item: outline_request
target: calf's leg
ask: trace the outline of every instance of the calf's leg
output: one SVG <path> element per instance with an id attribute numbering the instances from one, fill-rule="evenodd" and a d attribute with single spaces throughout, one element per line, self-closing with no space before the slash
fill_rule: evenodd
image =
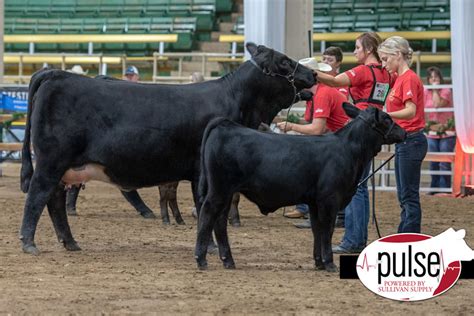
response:
<path id="1" fill-rule="evenodd" d="M 324 270 L 325 268 L 323 261 L 322 254 L 321 240 L 322 240 L 320 229 L 319 230 L 320 223 L 318 219 L 318 210 L 316 205 L 310 205 L 310 219 L 313 236 L 313 255 L 315 263 L 315 268 L 318 270 Z"/>
<path id="2" fill-rule="evenodd" d="M 230 196 L 228 200 L 222 211 L 216 210 L 218 212 L 216 221 L 214 225 L 214 231 L 216 236 L 217 244 L 218 242 L 219 254 L 220 258 L 223 262 L 224 268 L 229 269 L 235 269 L 235 263 L 232 256 L 230 247 L 228 239 L 227 226 L 227 221 L 231 200 Z"/>
<path id="3" fill-rule="evenodd" d="M 322 257 L 325 269 L 329 272 L 337 272 L 337 266 L 333 263 L 332 240 L 332 236 L 334 231 L 336 216 L 337 216 L 338 208 L 330 207 L 321 207 L 318 215 L 319 225 L 318 229 L 320 232 L 321 239 L 321 243 Z"/>
<path id="4" fill-rule="evenodd" d="M 229 207 L 230 199 L 224 200 L 208 194 L 203 203 L 200 211 L 198 223 L 198 232 L 195 251 L 195 256 L 197 263 L 199 269 L 203 270 L 207 269 L 206 254 L 208 250 L 208 246 L 212 238 L 212 231 L 216 224 L 218 218 L 220 217 L 219 225 L 226 227 L 227 217 Z M 219 239 L 223 244 L 227 244 L 227 248 L 224 247 L 221 258 L 229 256 L 225 261 L 229 264 L 229 268 L 233 265 L 233 260 L 230 254 L 230 248 L 228 245 L 227 236 L 226 238 L 227 232 L 222 230 L 222 226 L 215 235 L 219 234 Z"/>
<path id="5" fill-rule="evenodd" d="M 195 180 L 191 182 L 191 186 L 193 195 L 193 199 L 195 204 L 198 221 L 198 228 L 199 226 L 199 216 L 201 208 L 203 203 L 200 201 L 198 189 L 199 179 L 199 174 L 196 174 L 198 175 L 194 177 Z M 207 252 L 210 254 L 215 254 L 217 251 L 217 246 L 212 237 L 212 235 L 209 241 L 207 248 Z"/>

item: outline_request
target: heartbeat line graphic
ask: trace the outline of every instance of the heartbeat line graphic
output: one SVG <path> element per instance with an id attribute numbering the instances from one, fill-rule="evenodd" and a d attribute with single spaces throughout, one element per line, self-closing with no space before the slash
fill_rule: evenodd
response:
<path id="1" fill-rule="evenodd" d="M 443 272 L 443 275 L 446 274 L 446 270 L 460 270 L 460 268 L 461 268 L 459 264 L 456 266 L 451 266 L 450 268 L 449 264 L 446 268 L 444 261 L 443 251 L 442 248 L 439 252 L 439 253 L 441 260 L 441 265 L 440 265 Z M 437 280 L 438 278 L 438 282 L 441 275 L 438 275 Z M 455 260 L 454 262 L 456 262 Z"/>
<path id="2" fill-rule="evenodd" d="M 367 254 L 364 254 L 364 258 L 362 264 L 363 265 L 356 265 L 356 267 L 363 269 L 367 268 L 366 269 L 368 273 L 371 267 L 373 268 L 376 268 L 376 265 L 372 265 L 368 264 Z"/>

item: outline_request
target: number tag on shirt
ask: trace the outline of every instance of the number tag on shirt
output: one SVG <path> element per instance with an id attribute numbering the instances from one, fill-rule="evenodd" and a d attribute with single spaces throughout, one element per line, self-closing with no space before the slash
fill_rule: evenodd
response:
<path id="1" fill-rule="evenodd" d="M 390 88 L 388 83 L 382 83 L 376 82 L 375 85 L 374 92 L 372 98 L 374 100 L 385 102 L 385 100 L 389 91 Z"/>

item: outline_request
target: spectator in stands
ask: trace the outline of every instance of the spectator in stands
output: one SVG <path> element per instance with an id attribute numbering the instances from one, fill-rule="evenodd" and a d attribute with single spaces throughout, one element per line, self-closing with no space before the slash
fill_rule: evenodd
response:
<path id="1" fill-rule="evenodd" d="M 138 82 L 139 78 L 139 73 L 138 69 L 134 66 L 128 66 L 125 72 L 124 76 L 124 80 L 128 81 L 137 82 Z"/>
<path id="2" fill-rule="evenodd" d="M 378 54 L 377 49 L 382 40 L 376 33 L 372 32 L 362 33 L 356 40 L 355 45 L 354 55 L 360 65 L 334 77 L 320 72 L 316 72 L 318 81 L 334 87 L 349 87 L 349 95 L 351 100 L 359 109 L 364 110 L 369 106 L 373 106 L 382 109 L 389 91 L 394 82 L 395 74 L 391 75 L 383 68 Z M 359 186 L 349 205 L 345 208 L 345 233 L 341 243 L 333 248 L 333 252 L 338 253 L 358 253 L 366 246 L 368 235 L 369 207 L 369 197 L 367 183 L 366 181 L 363 185 Z M 365 178 L 368 174 L 370 169 L 370 162 L 364 170 L 361 180 Z"/>
<path id="3" fill-rule="evenodd" d="M 75 65 L 70 69 L 65 71 L 80 75 L 87 75 L 88 71 L 84 71 L 81 65 Z"/>
<path id="4" fill-rule="evenodd" d="M 425 129 L 427 133 L 428 147 L 428 152 L 453 152 L 455 147 L 456 139 L 454 128 L 454 113 L 451 111 L 447 112 L 434 112 L 428 113 L 427 118 L 428 121 Z M 440 89 L 424 89 L 424 96 L 425 108 L 432 108 L 436 109 L 446 107 L 452 107 L 452 93 L 450 88 L 442 88 Z M 451 175 L 431 175 L 431 188 L 435 189 L 427 194 L 436 194 L 436 188 L 451 188 Z M 431 67 L 427 69 L 427 82 L 431 85 L 445 84 L 439 67 Z M 447 171 L 451 171 L 451 163 L 447 162 L 430 162 L 430 170 L 436 171 L 438 170 Z"/>
<path id="5" fill-rule="evenodd" d="M 328 86 L 320 82 L 312 88 L 314 94 L 312 102 L 308 101 L 306 105 L 304 120 L 310 124 L 299 124 L 287 122 L 281 122 L 276 125 L 281 131 L 294 131 L 302 134 L 311 135 L 321 135 L 329 131 L 334 132 L 343 127 L 349 119 L 341 106 L 343 102 L 347 101 L 347 97 L 336 89 Z M 309 212 L 307 204 L 299 204 L 293 212 L 294 213 L 305 215 Z M 295 225 L 299 228 L 310 228 L 311 226 L 309 219 L 301 223 Z M 290 214 L 285 217 L 297 218 L 297 216 Z"/>
<path id="6" fill-rule="evenodd" d="M 404 142 L 395 145 L 395 170 L 398 198 L 401 208 L 401 221 L 398 228 L 398 233 L 420 233 L 422 213 L 419 196 L 421 165 L 427 151 L 427 141 L 423 131 L 425 126 L 424 109 L 424 90 L 422 81 L 410 68 L 413 51 L 406 39 L 398 36 L 389 37 L 380 45 L 378 50 L 384 66 L 391 74 L 398 73 L 398 77 L 388 98 L 386 104 L 387 113 L 408 133 L 407 138 Z"/>
<path id="7" fill-rule="evenodd" d="M 332 70 L 327 72 L 329 75 L 336 76 L 339 72 L 340 68 L 343 58 L 342 50 L 338 47 L 331 46 L 324 51 L 322 55 L 322 62 L 331 66 Z M 290 218 L 299 218 L 308 217 L 309 209 L 306 204 L 300 204 L 296 205 L 295 209 L 291 211 L 284 214 L 285 217 Z M 309 220 L 301 224 L 295 224 L 300 228 L 311 228 Z M 344 218 L 344 213 L 338 215 L 338 219 L 341 226 L 343 226 Z M 338 89 L 339 91 L 347 97 L 348 92 L 347 88 L 343 87 Z M 317 85 L 316 85 L 311 88 L 311 90 L 315 96 Z M 309 114 L 305 112 L 305 118 L 309 116 Z M 307 112 L 308 110 L 308 106 L 311 102 L 307 102 Z M 312 119 L 304 121 L 309 123 Z"/>

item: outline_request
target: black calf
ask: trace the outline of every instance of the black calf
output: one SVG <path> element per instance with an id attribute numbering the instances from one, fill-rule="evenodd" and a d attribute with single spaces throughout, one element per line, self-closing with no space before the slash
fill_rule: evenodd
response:
<path id="1" fill-rule="evenodd" d="M 356 190 L 357 185 L 364 167 L 381 149 L 382 144 L 389 144 L 402 141 L 407 134 L 387 114 L 374 108 L 361 111 L 348 104 L 343 104 L 345 111 L 354 120 L 336 133 L 319 136 L 278 135 L 260 132 L 243 127 L 226 119 L 215 119 L 206 128 L 201 149 L 201 173 L 199 185 L 200 196 L 203 202 L 198 227 L 198 234 L 195 252 L 198 268 L 203 269 L 207 268 L 206 253 L 207 244 L 214 228 L 221 258 L 226 268 L 235 268 L 228 241 L 226 220 L 233 193 L 239 191 L 251 201 L 255 203 L 263 214 L 276 211 L 280 207 L 302 203 L 308 204 L 310 208 L 310 216 L 314 240 L 314 257 L 316 268 L 336 272 L 331 245 L 337 212 L 348 204 Z"/>

